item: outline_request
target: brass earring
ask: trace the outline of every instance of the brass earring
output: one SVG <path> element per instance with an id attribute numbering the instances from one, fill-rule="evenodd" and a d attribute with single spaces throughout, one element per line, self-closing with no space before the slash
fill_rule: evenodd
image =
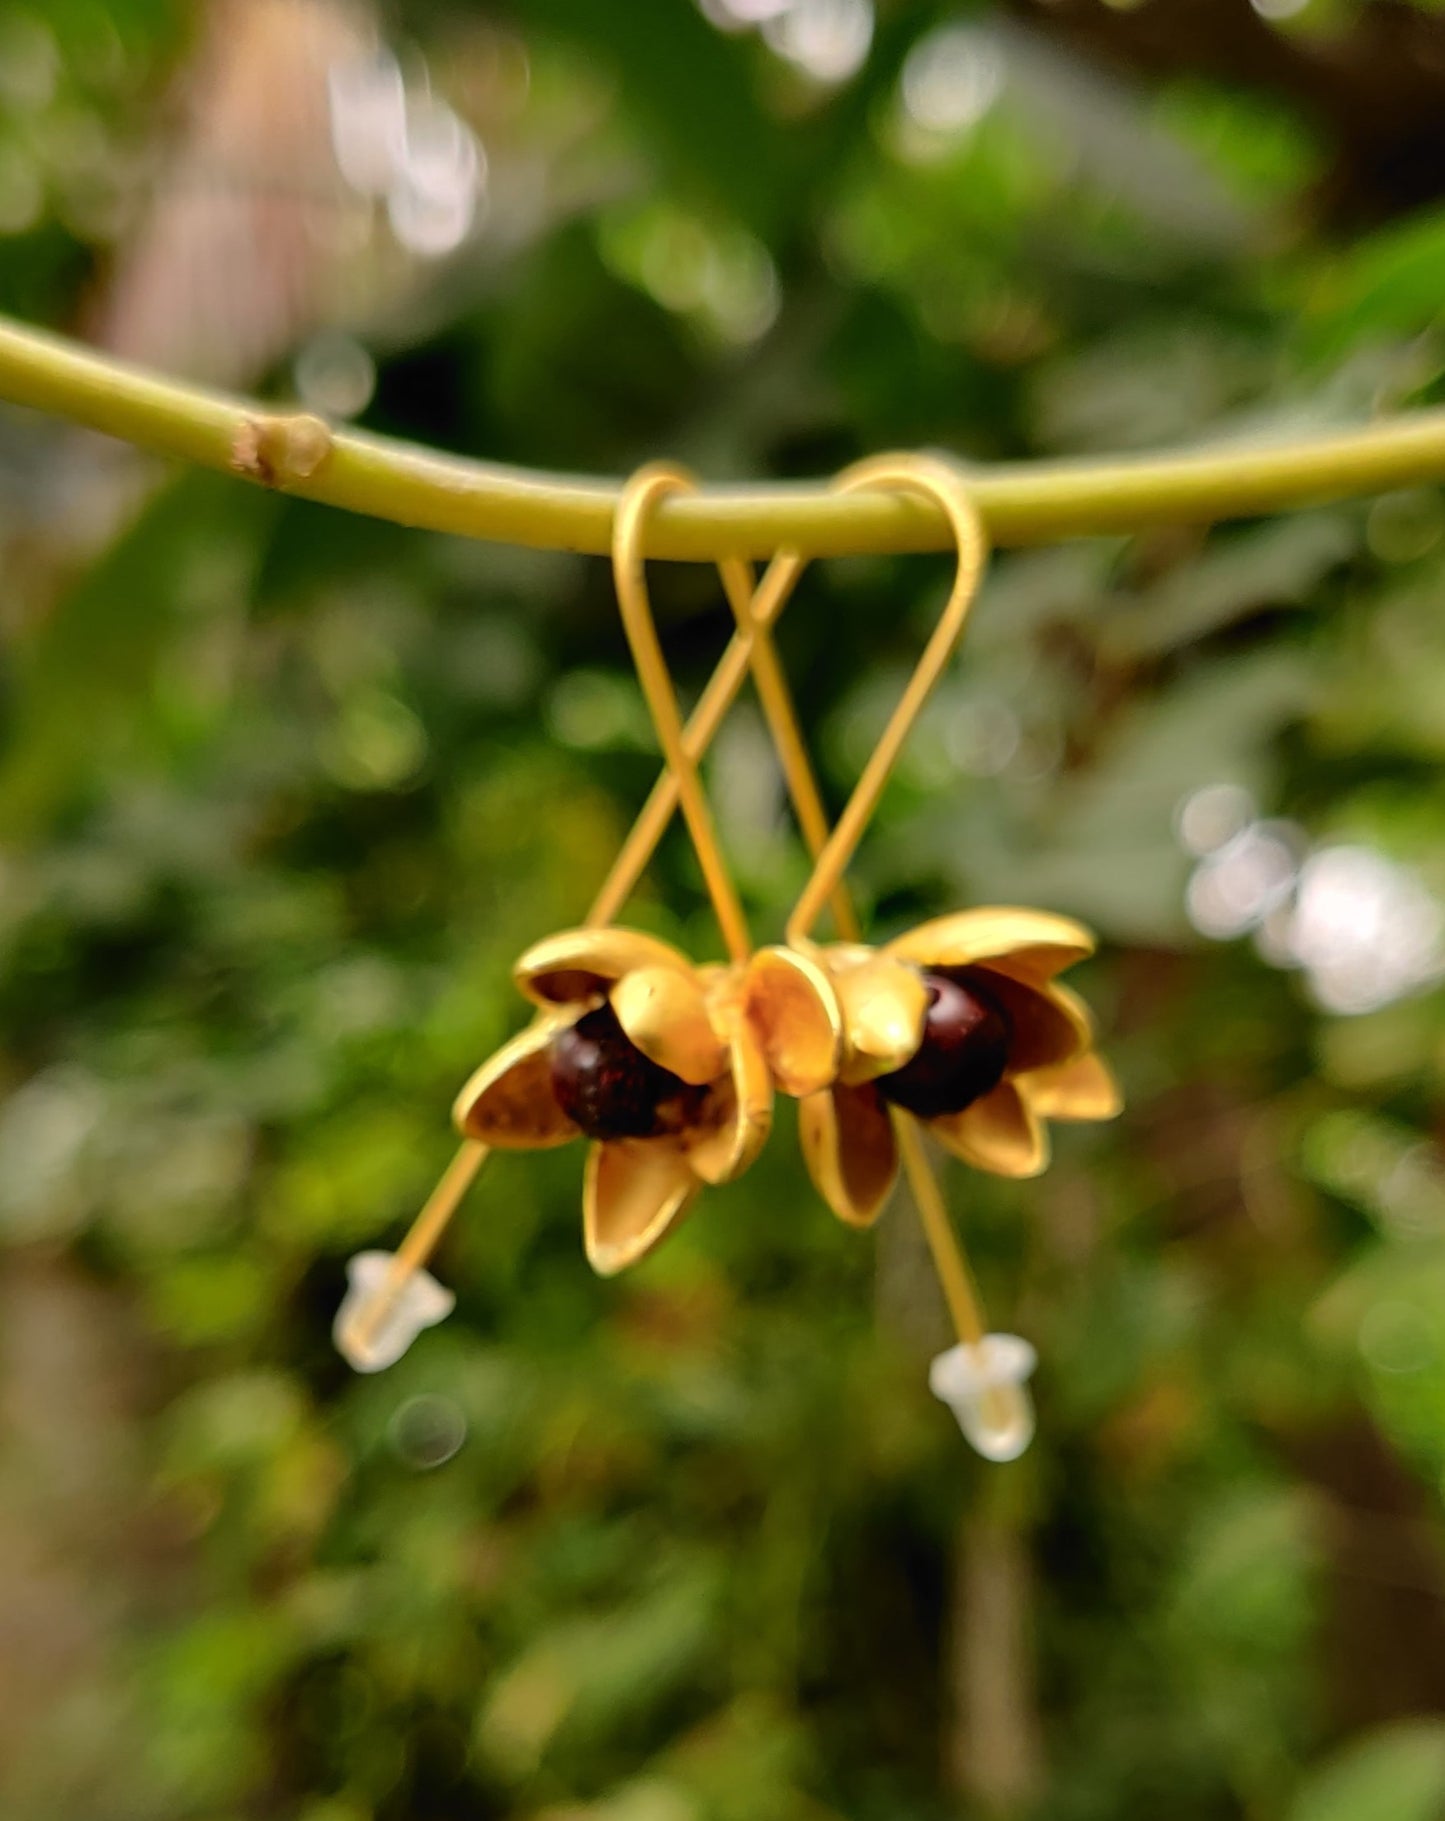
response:
<path id="1" fill-rule="evenodd" d="M 545 1133 L 529 1138 L 526 1119 L 510 1121 L 505 1132 L 489 1128 L 489 1136 L 466 1135 L 470 1102 L 515 1049 L 509 1045 L 480 1069 L 458 1099 L 457 1116 L 464 1129 L 463 1142 L 394 1253 L 374 1249 L 355 1256 L 348 1266 L 349 1287 L 333 1325 L 337 1348 L 357 1371 L 381 1370 L 395 1361 L 422 1329 L 444 1318 L 452 1307 L 453 1297 L 424 1268 L 462 1202 L 484 1168 L 492 1150 L 562 1141 Z M 594 937 L 614 922 L 645 870 L 680 800 L 677 774 L 664 769 L 601 886 L 583 927 Z M 684 731 L 683 749 L 692 765 L 706 752 L 748 675 L 752 632 L 739 629 L 729 644 Z M 786 607 L 802 566 L 796 558 L 782 556 L 769 566 L 751 602 L 751 626 L 770 629 Z M 545 1010 L 534 1022 L 533 1032 L 547 1020 Z M 602 1256 L 602 1268 L 621 1268 Z M 525 1033 L 513 1045 L 524 1045 Z"/>
<path id="2" fill-rule="evenodd" d="M 1069 920 L 1029 910 L 978 910 L 938 919 L 876 950 L 859 943 L 851 906 L 839 907 L 845 869 L 873 814 L 909 732 L 956 646 L 982 577 L 987 550 L 980 522 L 956 473 L 926 456 L 897 456 L 870 461 L 840 477 L 840 487 L 882 486 L 916 490 L 938 501 L 954 529 L 958 552 L 956 576 L 940 620 L 835 829 L 820 841 L 826 823 L 787 695 L 765 639 L 753 643 L 754 670 L 780 752 L 789 751 L 792 770 L 808 772 L 806 829 L 816 864 L 788 924 L 788 949 L 801 950 L 823 971 L 835 996 L 843 1036 L 836 1077 L 802 1101 L 800 1127 L 808 1170 L 833 1212 L 852 1225 L 871 1225 L 891 1193 L 902 1162 L 959 1340 L 934 1363 L 929 1383 L 956 1414 L 969 1441 L 989 1459 L 1013 1459 L 1031 1440 L 1034 1420 L 1025 1382 L 1035 1362 L 1032 1348 L 1015 1336 L 988 1333 L 974 1280 L 953 1229 L 919 1129 L 925 1123 L 948 1149 L 976 1167 L 1013 1177 L 1035 1174 L 1048 1161 L 1043 1118 L 1107 1119 L 1119 1110 L 1118 1088 L 1093 1049 L 1088 1011 L 1053 975 L 1094 947 L 1090 934 Z M 832 900 L 841 941 L 819 949 L 810 934 L 824 906 Z M 747 612 L 744 590 L 738 589 L 734 611 Z"/>

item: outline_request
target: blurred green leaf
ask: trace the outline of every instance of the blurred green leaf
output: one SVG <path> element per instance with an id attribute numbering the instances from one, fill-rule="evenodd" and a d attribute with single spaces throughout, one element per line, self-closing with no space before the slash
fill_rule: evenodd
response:
<path id="1" fill-rule="evenodd" d="M 1445 282 L 1445 216 L 1431 209 L 1365 236 L 1347 250 L 1335 250 L 1317 280 L 1308 322 L 1323 358 L 1338 359 L 1342 351 L 1369 335 L 1413 336 L 1428 331 L 1440 322 L 1442 287 Z"/>
<path id="2" fill-rule="evenodd" d="M 768 235 L 779 227 L 787 201 L 789 176 L 796 163 L 795 145 L 760 103 L 749 74 L 749 44 L 715 34 L 694 6 L 674 4 L 672 0 L 634 0 L 625 8 L 603 13 L 585 0 L 526 0 L 525 24 L 565 35 L 604 66 L 620 87 L 628 116 L 636 119 L 673 171 L 698 183 L 706 196 Z"/>
<path id="3" fill-rule="evenodd" d="M 1289 1821 L 1434 1821 L 1445 1804 L 1445 1726 L 1424 1720 L 1377 1731 L 1345 1749 L 1308 1778 L 1291 1808 Z"/>

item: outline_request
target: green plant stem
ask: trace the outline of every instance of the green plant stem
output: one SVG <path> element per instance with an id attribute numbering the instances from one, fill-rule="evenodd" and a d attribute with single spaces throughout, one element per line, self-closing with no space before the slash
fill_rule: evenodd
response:
<path id="1" fill-rule="evenodd" d="M 321 422 L 170 380 L 95 354 L 69 341 L 0 320 L 0 397 L 90 427 L 155 452 L 228 472 L 306 498 L 420 528 L 522 545 L 605 554 L 618 487 L 610 481 L 547 474 L 441 454 L 399 440 L 347 431 L 333 433 Z M 1445 411 L 1431 410 L 1389 418 L 1348 432 L 1271 443 L 1253 442 L 1107 461 L 980 466 L 970 474 L 971 493 L 995 544 L 1022 545 L 1090 534 L 1128 532 L 1155 524 L 1252 516 L 1445 479 Z M 896 494 L 837 493 L 820 484 L 710 489 L 665 501 L 648 525 L 647 556 L 702 561 L 728 556 L 765 557 L 786 546 L 809 556 L 917 551 L 947 547 L 951 534 L 935 503 Z"/>

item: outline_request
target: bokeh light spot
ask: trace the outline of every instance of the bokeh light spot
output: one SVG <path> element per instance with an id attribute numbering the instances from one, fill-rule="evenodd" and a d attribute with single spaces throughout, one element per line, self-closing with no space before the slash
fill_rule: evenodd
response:
<path id="1" fill-rule="evenodd" d="M 348 419 L 360 415 L 371 401 L 376 383 L 376 367 L 371 355 L 355 337 L 337 330 L 325 330 L 310 338 L 298 352 L 293 371 L 298 396 L 309 409 L 331 419 Z"/>
<path id="2" fill-rule="evenodd" d="M 467 1432 L 466 1416 L 455 1400 L 436 1394 L 423 1394 L 407 1399 L 395 1412 L 388 1427 L 389 1439 L 399 1458 L 416 1471 L 433 1471 L 455 1457 L 465 1443 Z"/>
<path id="3" fill-rule="evenodd" d="M 866 62 L 873 38 L 874 14 L 871 0 L 792 0 L 791 4 L 763 24 L 763 36 L 777 54 L 816 81 L 829 87 L 841 84 L 854 77 Z"/>
<path id="4" fill-rule="evenodd" d="M 1427 1369 L 1437 1357 L 1437 1344 L 1434 1330 L 1423 1312 L 1412 1303 L 1401 1300 L 1386 1300 L 1377 1303 L 1367 1310 L 1360 1324 L 1359 1344 L 1362 1357 L 1373 1370 L 1394 1375 L 1413 1374 Z"/>
<path id="5" fill-rule="evenodd" d="M 928 35 L 913 47 L 905 63 L 901 81 L 901 99 L 911 124 L 943 139 L 954 139 L 969 131 L 983 118 L 1000 94 L 1004 77 L 1004 61 L 1000 50 L 983 31 L 964 25 L 948 25 Z"/>
<path id="6" fill-rule="evenodd" d="M 1216 852 L 1242 832 L 1255 816 L 1255 804 L 1248 791 L 1234 784 L 1220 783 L 1204 787 L 1192 793 L 1179 807 L 1176 817 L 1177 832 L 1182 843 L 1189 852 L 1201 857 Z"/>

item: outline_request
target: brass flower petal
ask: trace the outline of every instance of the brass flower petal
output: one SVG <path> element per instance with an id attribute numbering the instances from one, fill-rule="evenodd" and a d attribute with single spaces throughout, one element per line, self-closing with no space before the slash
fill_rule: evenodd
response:
<path id="1" fill-rule="evenodd" d="M 1032 1177 L 1046 1168 L 1050 1154 L 1046 1129 L 1014 1083 L 1006 1081 L 961 1112 L 928 1121 L 928 1128 L 950 1152 L 975 1168 L 1007 1177 Z"/>
<path id="2" fill-rule="evenodd" d="M 1098 1055 L 1091 1051 L 1062 1066 L 1037 1072 L 1019 1085 L 1031 1108 L 1041 1117 L 1077 1121 L 1107 1120 L 1116 1117 L 1123 1108 L 1123 1097 L 1111 1070 Z"/>
<path id="3" fill-rule="evenodd" d="M 762 1046 L 749 1026 L 740 1003 L 732 1000 L 723 1007 L 719 1015 L 729 1025 L 729 1073 L 709 1097 L 709 1118 L 705 1124 L 682 1134 L 689 1167 L 704 1181 L 715 1184 L 733 1180 L 753 1162 L 764 1145 L 772 1125 L 773 1081 Z"/>
<path id="4" fill-rule="evenodd" d="M 830 974 L 835 975 L 846 969 L 862 965 L 873 959 L 879 951 L 875 948 L 862 942 L 840 942 L 832 942 L 820 951 Z"/>
<path id="5" fill-rule="evenodd" d="M 1068 1062 L 1086 1050 L 1092 1042 L 1092 1029 L 1087 1011 L 1077 997 L 1053 985 L 1026 984 L 999 972 L 992 963 L 976 968 L 979 983 L 1004 1006 L 1012 1026 L 1007 1073 L 1009 1078 Z"/>
<path id="6" fill-rule="evenodd" d="M 640 1259 L 664 1237 L 694 1199 L 699 1186 L 679 1143 L 670 1140 L 644 1139 L 594 1144 L 589 1151 L 584 1182 L 583 1209 L 584 1241 L 588 1259 L 597 1274 L 610 1277 Z"/>
<path id="7" fill-rule="evenodd" d="M 624 975 L 612 988 L 609 1000 L 624 1032 L 633 1045 L 654 1062 L 696 1087 L 717 1079 L 727 1067 L 727 1049 L 710 1019 L 706 992 L 695 974 L 670 965 L 637 967 Z"/>
<path id="8" fill-rule="evenodd" d="M 651 935 L 624 928 L 608 927 L 571 929 L 545 938 L 526 951 L 514 966 L 514 978 L 520 990 L 538 1005 L 576 1004 L 600 996 L 631 970 L 652 967 L 669 967 L 684 973 L 691 973 L 691 963 L 679 950 Z"/>
<path id="9" fill-rule="evenodd" d="M 833 979 L 843 1016 L 846 1044 L 843 1080 L 854 1084 L 887 1074 L 903 1066 L 918 1050 L 930 998 L 919 969 L 886 953 L 864 951 L 862 960 L 834 963 Z"/>
<path id="10" fill-rule="evenodd" d="M 788 948 L 777 947 L 760 950 L 749 965 L 746 986 L 748 1014 L 779 1089 L 800 1099 L 823 1089 L 836 1078 L 842 1054 L 843 1026 L 837 998 L 827 975 L 810 957 Z"/>
<path id="11" fill-rule="evenodd" d="M 1087 928 L 1070 919 L 1047 912 L 1018 907 L 978 907 L 928 921 L 887 944 L 883 952 L 922 966 L 953 967 L 985 962 L 1000 971 L 1027 983 L 1041 984 L 1092 953 L 1096 942 Z"/>
<path id="12" fill-rule="evenodd" d="M 454 1122 L 465 1136 L 499 1149 L 528 1149 L 554 1147 L 579 1136 L 579 1130 L 557 1103 L 552 1083 L 549 1046 L 562 1021 L 555 1019 L 537 1021 L 496 1052 L 474 1072 L 457 1097 L 453 1110 Z"/>
<path id="13" fill-rule="evenodd" d="M 814 1184 L 837 1217 L 851 1225 L 865 1227 L 877 1220 L 896 1182 L 899 1158 L 890 1113 L 875 1090 L 870 1085 L 852 1086 L 841 1084 L 807 1098 L 800 1104 L 799 1129 L 805 1160 Z"/>

